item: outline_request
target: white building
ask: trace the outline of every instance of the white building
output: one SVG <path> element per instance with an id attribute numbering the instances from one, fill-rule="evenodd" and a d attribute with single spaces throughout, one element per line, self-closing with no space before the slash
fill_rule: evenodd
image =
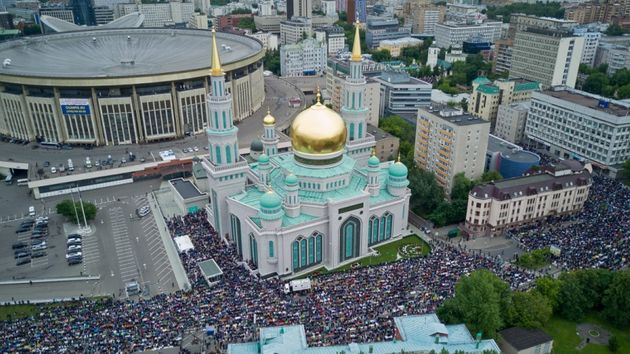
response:
<path id="1" fill-rule="evenodd" d="M 237 128 L 231 124 L 231 120 L 217 118 L 231 116 L 231 96 L 227 94 L 215 43 L 213 53 L 211 81 L 213 95 L 208 97 L 208 107 L 212 116 L 216 117 L 207 131 L 210 155 L 201 161 L 207 173 L 210 203 L 206 208 L 209 222 L 222 238 L 233 244 L 239 257 L 253 266 L 262 276 L 296 274 L 323 266 L 330 269 L 353 262 L 370 254 L 374 245 L 403 236 L 406 232 L 410 193 L 407 177 L 407 168 L 400 162 L 381 163 L 376 156 L 369 157 L 375 139 L 367 133 L 367 110 L 363 105 L 363 85 L 360 49 L 352 62 L 353 75 L 348 80 L 344 96 L 355 99 L 345 99 L 341 116 L 321 103 L 317 94 L 317 103 L 299 114 L 292 122 L 292 152 L 278 153 L 274 117 L 269 114 L 264 118 L 262 140 L 265 150 L 256 163 L 249 163 L 237 153 Z"/>
<path id="2" fill-rule="evenodd" d="M 457 45 L 462 46 L 464 41 L 470 38 L 477 37 L 481 37 L 492 43 L 501 38 L 501 32 L 502 22 L 485 22 L 478 25 L 470 25 L 450 23 L 435 24 L 435 45 L 441 48 L 448 48 Z"/>
<path id="3" fill-rule="evenodd" d="M 339 72 L 328 66 L 326 70 L 326 90 L 330 98 L 333 110 L 340 111 L 343 103 L 342 97 L 346 80 L 347 73 Z M 380 113 L 380 106 L 381 96 L 380 83 L 375 81 L 372 79 L 368 79 L 364 87 L 365 91 L 364 95 L 365 105 L 368 109 L 368 114 L 367 123 L 378 128 Z"/>
<path id="4" fill-rule="evenodd" d="M 630 69 L 630 46 L 626 45 L 620 45 L 609 43 L 600 43 L 596 55 L 594 66 L 596 67 L 602 64 L 608 64 L 607 75 L 613 75 L 618 70 L 625 68 Z"/>
<path id="5" fill-rule="evenodd" d="M 331 0 L 325 0 L 321 1 L 321 10 L 325 15 L 329 17 L 333 17 L 337 15 L 336 2 L 337 1 Z"/>
<path id="6" fill-rule="evenodd" d="M 381 116 L 394 115 L 399 115 L 407 117 L 416 117 L 419 108 L 427 107 L 431 105 L 431 97 L 432 85 L 419 79 L 412 77 L 405 72 L 384 71 L 381 76 L 375 77 L 374 81 L 378 82 L 381 86 L 381 96 L 380 111 Z"/>
<path id="7" fill-rule="evenodd" d="M 575 36 L 582 37 L 584 38 L 584 46 L 582 54 L 581 63 L 585 64 L 591 67 L 593 67 L 600 39 L 602 34 L 598 32 L 589 31 L 589 28 L 574 28 L 573 32 Z"/>
<path id="8" fill-rule="evenodd" d="M 290 77 L 309 75 L 321 75 L 326 66 L 327 52 L 326 44 L 310 37 L 296 44 L 291 44 L 280 46 L 280 54 L 281 76 Z"/>
<path id="9" fill-rule="evenodd" d="M 315 30 L 315 37 L 318 41 L 326 43 L 328 50 L 328 54 L 331 55 L 336 54 L 344 50 L 345 46 L 345 34 L 342 28 L 338 26 L 331 26 L 329 27 L 325 27 Z"/>
<path id="10" fill-rule="evenodd" d="M 277 50 L 278 48 L 279 43 L 278 36 L 272 33 L 260 31 L 258 32 L 246 35 L 257 39 L 262 43 L 264 48 L 268 50 Z"/>
<path id="11" fill-rule="evenodd" d="M 525 126 L 530 105 L 529 101 L 525 102 L 519 102 L 508 104 L 503 104 L 499 106 L 496 120 L 496 124 L 494 134 L 495 135 L 512 143 L 517 144 L 521 144 L 525 136 Z"/>
<path id="12" fill-rule="evenodd" d="M 208 19 L 206 14 L 199 13 L 195 12 L 191 17 L 188 23 L 188 28 L 201 29 L 208 29 Z"/>
<path id="13" fill-rule="evenodd" d="M 284 45 L 285 44 L 295 44 L 304 39 L 312 37 L 312 21 L 310 18 L 302 17 L 295 17 L 290 20 L 285 20 L 280 22 L 280 43 Z"/>
<path id="14" fill-rule="evenodd" d="M 189 2 L 170 2 L 166 3 L 162 3 L 144 4 L 140 3 L 124 4 L 117 4 L 119 17 L 135 12 L 141 12 L 145 17 L 142 27 L 163 27 L 167 25 L 171 25 L 183 23 L 187 25 L 194 12 L 194 4 Z"/>
<path id="15" fill-rule="evenodd" d="M 584 166 L 575 160 L 566 160 L 555 165 L 543 167 L 541 173 L 522 177 L 511 178 L 473 187 L 469 195 L 467 208 L 465 228 L 471 234 L 475 236 L 498 234 L 507 227 L 523 225 L 550 216 L 569 214 L 577 212 L 581 210 L 588 196 L 592 182 L 591 177 L 592 169 L 590 165 Z"/>
<path id="16" fill-rule="evenodd" d="M 258 4 L 258 15 L 261 16 L 270 16 L 274 14 L 273 9 L 273 2 L 271 1 L 264 1 L 259 3 Z"/>
<path id="17" fill-rule="evenodd" d="M 551 153 L 561 158 L 572 158 L 589 161 L 602 168 L 610 170 L 611 174 L 615 174 L 619 165 L 630 158 L 630 103 L 612 100 L 581 91 L 568 88 L 557 87 L 543 92 L 534 92 L 526 124 L 526 134 L 528 138 L 539 143 Z"/>
<path id="18" fill-rule="evenodd" d="M 438 57 L 440 50 L 439 46 L 438 48 L 434 43 L 429 47 L 428 52 L 427 62 L 426 65 L 427 65 L 432 69 L 437 65 Z"/>

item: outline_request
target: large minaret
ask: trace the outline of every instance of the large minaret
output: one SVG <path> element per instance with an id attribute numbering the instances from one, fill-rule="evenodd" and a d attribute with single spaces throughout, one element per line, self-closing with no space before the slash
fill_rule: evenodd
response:
<path id="1" fill-rule="evenodd" d="M 341 114 L 346 124 L 347 132 L 347 142 L 346 147 L 348 155 L 357 161 L 357 166 L 362 167 L 366 166 L 371 151 L 375 144 L 374 137 L 367 133 L 367 118 L 369 113 L 366 104 L 366 95 L 365 91 L 366 81 L 362 71 L 362 59 L 360 39 L 359 24 L 358 19 L 355 25 L 355 33 L 350 64 L 350 72 L 343 85 Z"/>
<path id="2" fill-rule="evenodd" d="M 242 244 L 238 217 L 228 215 L 226 198 L 239 193 L 244 189 L 247 166 L 247 162 L 241 158 L 238 152 L 238 141 L 237 136 L 238 128 L 233 125 L 233 111 L 232 98 L 225 88 L 225 77 L 221 66 L 215 31 L 213 27 L 212 33 L 211 64 L 210 74 L 211 92 L 207 95 L 208 111 L 209 115 L 208 120 L 210 125 L 206 130 L 208 141 L 208 149 L 209 155 L 202 162 L 208 177 L 208 185 L 210 193 L 210 202 L 208 210 L 209 221 L 220 235 L 238 245 Z"/>

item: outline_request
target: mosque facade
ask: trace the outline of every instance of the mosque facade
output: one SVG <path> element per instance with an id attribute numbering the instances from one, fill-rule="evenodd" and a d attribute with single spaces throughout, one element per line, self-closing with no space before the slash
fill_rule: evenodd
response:
<path id="1" fill-rule="evenodd" d="M 357 26 L 350 67 L 343 91 L 343 105 L 340 114 L 322 104 L 318 93 L 317 102 L 297 115 L 291 126 L 291 152 L 279 153 L 274 118 L 270 111 L 263 120 L 261 140 L 264 149 L 255 162 L 250 162 L 238 154 L 237 127 L 233 126 L 231 96 L 225 89 L 225 82 L 213 33 L 211 79 L 212 93 L 207 96 L 211 123 L 207 130 L 209 155 L 201 161 L 207 175 L 210 202 L 207 208 L 209 221 L 223 238 L 234 245 L 239 255 L 256 268 L 262 276 L 289 275 L 324 267 L 331 269 L 372 254 L 374 246 L 405 235 L 410 195 L 407 177 L 407 167 L 399 161 L 381 162 L 373 153 L 375 139 L 367 131 L 368 110 L 365 103 L 365 78 L 362 73 L 360 44 Z"/>

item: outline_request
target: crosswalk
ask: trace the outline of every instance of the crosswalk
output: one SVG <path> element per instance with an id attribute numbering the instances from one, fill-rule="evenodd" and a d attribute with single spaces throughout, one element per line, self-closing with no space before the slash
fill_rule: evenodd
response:
<path id="1" fill-rule="evenodd" d="M 128 228 L 125 218 L 126 217 L 121 207 L 113 207 L 109 209 L 110 223 L 112 227 L 112 235 L 114 242 L 116 254 L 118 261 L 120 276 L 121 280 L 125 283 L 133 280 L 140 281 L 140 275 L 136 259 L 129 239 Z"/>

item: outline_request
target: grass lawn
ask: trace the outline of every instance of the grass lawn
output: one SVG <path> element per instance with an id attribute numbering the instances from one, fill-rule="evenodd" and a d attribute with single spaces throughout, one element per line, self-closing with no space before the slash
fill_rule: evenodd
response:
<path id="1" fill-rule="evenodd" d="M 606 354 L 611 353 L 606 345 L 589 344 L 582 350 L 578 352 L 576 348 L 580 341 L 580 339 L 576 333 L 576 327 L 577 323 L 562 319 L 558 317 L 554 316 L 544 329 L 546 332 L 554 338 L 554 352 L 557 354 L 573 354 L 577 353 L 592 354 Z M 618 338 L 619 346 L 617 353 L 630 353 L 630 328 L 622 329 L 618 329 L 607 323 L 597 314 L 592 314 L 578 323 L 591 323 L 599 326 L 609 331 Z"/>
<path id="2" fill-rule="evenodd" d="M 419 255 L 410 257 L 425 256 L 430 252 L 430 248 L 428 244 L 422 240 L 419 236 L 413 234 L 404 237 L 400 239 L 381 246 L 373 247 L 379 252 L 379 256 L 369 256 L 361 259 L 356 262 L 328 271 L 323 267 L 316 269 L 311 272 L 298 278 L 303 278 L 311 276 L 315 274 L 319 275 L 349 270 L 351 267 L 377 265 L 392 262 L 398 260 L 398 253 L 401 248 L 406 245 L 417 246 L 421 247 L 420 250 Z"/>
<path id="3" fill-rule="evenodd" d="M 4 305 L 0 307 L 0 320 L 3 321 L 8 320 L 9 318 L 13 319 L 26 317 L 34 315 L 38 313 L 37 307 L 34 305 Z"/>

